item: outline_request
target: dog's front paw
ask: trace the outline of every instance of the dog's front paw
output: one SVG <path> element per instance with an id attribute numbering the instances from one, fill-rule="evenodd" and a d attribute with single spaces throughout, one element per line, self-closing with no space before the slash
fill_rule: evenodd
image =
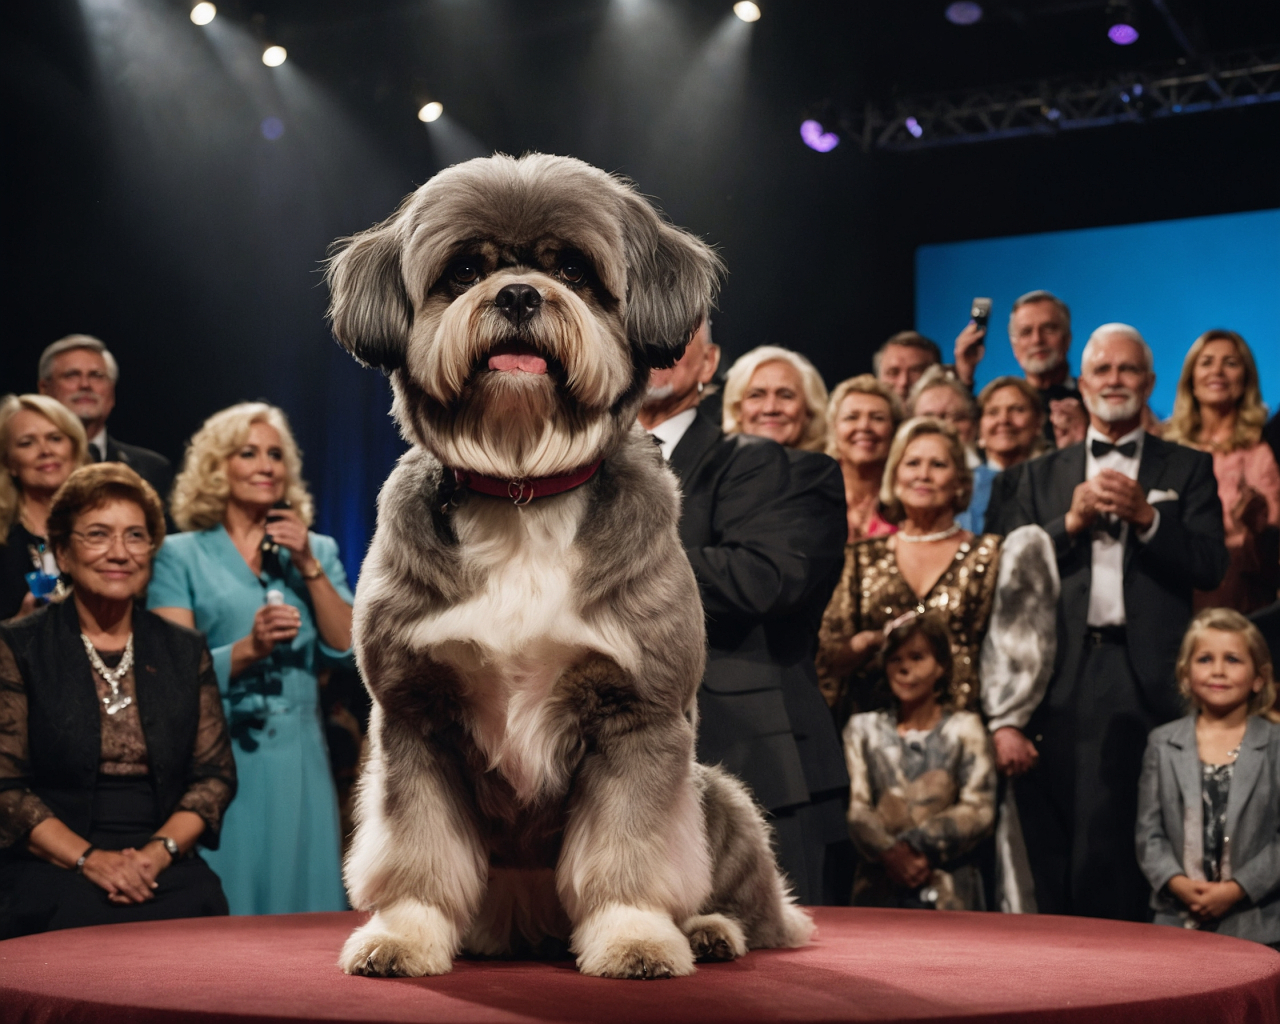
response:
<path id="1" fill-rule="evenodd" d="M 354 975 L 415 977 L 449 973 L 457 947 L 456 930 L 437 908 L 421 904 L 410 906 L 401 904 L 387 911 L 378 911 L 371 920 L 351 934 L 343 946 L 338 963 L 345 973 Z"/>
<path id="2" fill-rule="evenodd" d="M 696 970 L 690 943 L 668 915 L 632 907 L 612 905 L 590 915 L 574 931 L 572 950 L 578 954 L 577 965 L 582 973 L 599 977 L 649 979 L 689 975 Z"/>
<path id="3" fill-rule="evenodd" d="M 699 960 L 718 961 L 729 961 L 747 953 L 747 943 L 741 927 L 736 921 L 722 914 L 695 915 L 684 922 L 682 929 L 687 937 L 694 957 Z"/>

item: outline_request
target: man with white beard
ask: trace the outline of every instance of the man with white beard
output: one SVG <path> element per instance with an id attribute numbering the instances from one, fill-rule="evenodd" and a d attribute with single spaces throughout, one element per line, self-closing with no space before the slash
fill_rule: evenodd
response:
<path id="1" fill-rule="evenodd" d="M 988 510 L 988 530 L 1004 533 L 1029 522 L 1041 525 L 1055 541 L 1061 584 L 1058 614 L 1058 647 L 1054 675 L 1023 739 L 1039 753 L 1038 765 L 1016 782 L 1016 796 L 1041 912 L 1149 921 L 1149 888 L 1137 865 L 1134 844 L 1138 779 L 1148 731 L 1183 714 L 1173 671 L 1181 638 L 1192 612 L 1192 590 L 1216 587 L 1228 565 L 1211 456 L 1143 432 L 1143 411 L 1155 381 L 1150 350 L 1135 328 L 1114 322 L 1096 329 L 1084 349 L 1079 387 L 1091 421 L 1084 441 L 1012 468 L 1001 506 Z"/>

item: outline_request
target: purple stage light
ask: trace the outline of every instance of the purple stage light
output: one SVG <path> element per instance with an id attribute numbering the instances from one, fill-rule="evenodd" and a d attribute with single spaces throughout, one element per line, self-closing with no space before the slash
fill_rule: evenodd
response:
<path id="1" fill-rule="evenodd" d="M 953 24 L 966 26 L 974 24 L 981 20 L 984 12 L 980 4 L 969 0 L 957 0 L 948 5 L 945 11 L 945 17 Z"/>
<path id="2" fill-rule="evenodd" d="M 270 116 L 262 120 L 260 127 L 261 134 L 267 141 L 275 141 L 282 137 L 284 130 L 284 124 L 278 117 Z"/>
<path id="3" fill-rule="evenodd" d="M 924 129 L 912 115 L 905 119 L 904 124 L 907 129 L 912 136 L 917 139 L 921 138 L 924 133 Z"/>
<path id="4" fill-rule="evenodd" d="M 821 123 L 815 120 L 810 119 L 802 122 L 800 129 L 800 134 L 803 141 L 809 148 L 821 153 L 825 153 L 834 149 L 839 144 L 839 137 L 836 133 L 825 131 Z"/>
<path id="5" fill-rule="evenodd" d="M 1127 46 L 1137 41 L 1139 37 L 1139 32 L 1134 26 L 1124 22 L 1117 22 L 1108 29 L 1107 36 L 1114 44 L 1121 46 Z"/>

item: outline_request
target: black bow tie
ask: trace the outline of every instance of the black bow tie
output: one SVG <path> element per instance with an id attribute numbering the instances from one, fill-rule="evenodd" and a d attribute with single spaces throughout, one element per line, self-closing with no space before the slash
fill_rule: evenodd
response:
<path id="1" fill-rule="evenodd" d="M 1099 458 L 1113 451 L 1118 451 L 1124 458 L 1132 458 L 1137 451 L 1137 441 L 1133 440 L 1117 445 L 1098 439 L 1093 439 L 1091 443 L 1091 452 L 1095 458 Z"/>
<path id="2" fill-rule="evenodd" d="M 1114 539 L 1119 539 L 1124 523 L 1121 519 L 1111 517 L 1097 519 L 1093 526 L 1093 531 L 1098 534 L 1106 534 L 1110 536 Z"/>

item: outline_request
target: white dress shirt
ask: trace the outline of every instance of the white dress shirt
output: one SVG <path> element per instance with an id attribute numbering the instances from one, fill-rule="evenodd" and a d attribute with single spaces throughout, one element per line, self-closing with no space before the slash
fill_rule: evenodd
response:
<path id="1" fill-rule="evenodd" d="M 673 451 L 689 427 L 693 424 L 697 414 L 697 406 L 685 410 L 658 424 L 647 432 L 659 439 L 662 457 L 669 461 Z"/>
<path id="2" fill-rule="evenodd" d="M 1095 528 L 1092 533 L 1092 575 L 1087 618 L 1090 627 L 1123 626 L 1126 622 L 1123 585 L 1124 553 L 1130 524 L 1122 521 L 1119 536 L 1113 537 L 1104 530 Z M 1100 433 L 1091 425 L 1086 432 L 1086 480 L 1093 480 L 1103 469 L 1112 469 L 1136 481 L 1143 450 L 1145 432 L 1140 426 L 1117 440 L 1117 446 L 1133 440 L 1136 444 L 1134 455 L 1127 457 L 1114 450 L 1100 457 L 1093 456 L 1092 445 L 1095 439 L 1110 443 L 1110 439 Z M 1153 537 L 1159 527 L 1159 510 L 1149 527 L 1137 535 L 1138 541 L 1145 543 Z M 1114 515 L 1108 514 L 1105 518 L 1114 521 Z"/>

